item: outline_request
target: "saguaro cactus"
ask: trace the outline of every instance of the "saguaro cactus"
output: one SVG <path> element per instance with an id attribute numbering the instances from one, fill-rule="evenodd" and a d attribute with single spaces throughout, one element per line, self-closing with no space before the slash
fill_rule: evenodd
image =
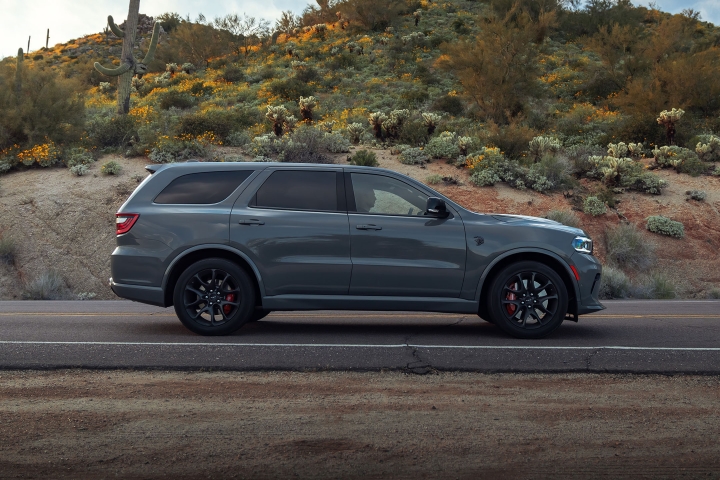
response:
<path id="1" fill-rule="evenodd" d="M 22 69 L 24 58 L 24 53 L 22 48 L 18 48 L 17 61 L 15 77 L 15 87 L 18 98 L 19 99 L 22 92 Z"/>
<path id="2" fill-rule="evenodd" d="M 124 32 L 115 23 L 112 16 L 108 16 L 108 24 L 113 33 L 120 38 L 123 38 L 123 47 L 119 66 L 111 69 L 103 67 L 100 63 L 95 62 L 94 66 L 96 70 L 105 75 L 118 77 L 117 104 L 117 113 L 121 115 L 128 114 L 130 107 L 131 80 L 136 74 L 140 79 L 147 71 L 147 64 L 153 60 L 159 36 L 160 22 L 155 22 L 151 42 L 147 54 L 140 63 L 135 59 L 133 53 L 137 32 L 140 0 L 130 0 L 129 11 Z"/>

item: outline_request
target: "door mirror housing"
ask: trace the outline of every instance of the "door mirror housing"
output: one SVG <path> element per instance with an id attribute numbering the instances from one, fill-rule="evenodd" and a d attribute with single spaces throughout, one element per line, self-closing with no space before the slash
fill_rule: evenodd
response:
<path id="1" fill-rule="evenodd" d="M 449 216 L 449 212 L 448 211 L 445 203 L 442 199 L 434 197 L 429 197 L 427 201 L 425 215 L 434 217 L 439 218 L 445 218 Z"/>

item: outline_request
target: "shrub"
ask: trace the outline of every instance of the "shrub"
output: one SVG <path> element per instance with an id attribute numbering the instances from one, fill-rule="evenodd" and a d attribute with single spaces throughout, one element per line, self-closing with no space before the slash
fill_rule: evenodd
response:
<path id="1" fill-rule="evenodd" d="M 634 290 L 634 296 L 639 298 L 656 299 L 671 299 L 676 297 L 675 285 L 673 283 L 669 278 L 662 274 L 658 273 L 654 273 L 646 277 Z"/>
<path id="2" fill-rule="evenodd" d="M 539 162 L 532 165 L 530 169 L 530 173 L 535 179 L 534 184 L 539 187 L 530 186 L 535 190 L 540 191 L 553 190 L 570 184 L 570 174 L 572 170 L 570 162 L 562 156 L 550 154 L 545 154 Z"/>
<path id="3" fill-rule="evenodd" d="M 594 216 L 598 216 L 606 213 L 607 209 L 605 202 L 601 200 L 595 196 L 588 196 L 583 203 L 583 209 L 584 213 L 589 214 Z"/>
<path id="4" fill-rule="evenodd" d="M 714 288 L 715 289 L 711 289 L 707 294 L 707 298 L 712 299 L 720 299 L 720 289 Z"/>
<path id="5" fill-rule="evenodd" d="M 275 80 L 270 84 L 269 89 L 272 94 L 289 101 L 299 101 L 299 97 L 307 97 L 313 95 L 313 87 L 295 78 L 291 78 L 283 80 Z"/>
<path id="6" fill-rule="evenodd" d="M 204 112 L 195 113 L 182 117 L 177 128 L 179 134 L 198 136 L 211 132 L 224 139 L 228 138 L 231 133 L 244 130 L 261 120 L 260 114 L 252 109 L 238 108 L 233 108 L 226 110 L 211 110 Z"/>
<path id="7" fill-rule="evenodd" d="M 335 132 L 333 133 L 325 133 L 323 139 L 322 143 L 325 149 L 332 153 L 346 153 L 350 151 L 350 142 L 343 136 L 339 133 Z"/>
<path id="8" fill-rule="evenodd" d="M 239 68 L 234 66 L 227 66 L 223 72 L 220 78 L 230 83 L 243 82 L 245 81 L 245 75 L 243 71 Z"/>
<path id="9" fill-rule="evenodd" d="M 186 109 L 192 108 L 195 104 L 195 99 L 187 93 L 174 91 L 169 91 L 161 95 L 159 99 L 160 109 L 167 110 L 171 108 Z"/>
<path id="10" fill-rule="evenodd" d="M 653 150 L 655 164 L 662 168 L 673 168 L 679 173 L 686 173 L 692 176 L 697 176 L 703 173 L 707 170 L 708 166 L 700 160 L 695 152 L 685 148 L 674 146 L 663 146 Z"/>
<path id="11" fill-rule="evenodd" d="M 199 81 L 194 83 L 191 87 L 189 91 L 190 91 L 191 95 L 198 97 L 199 96 L 208 96 L 212 94 L 214 90 L 212 86 L 206 85 L 201 81 Z"/>
<path id="12" fill-rule="evenodd" d="M 71 168 L 77 166 L 85 166 L 93 163 L 95 160 L 91 152 L 81 147 L 75 147 L 65 151 L 64 158 L 64 162 L 67 167 Z"/>
<path id="13" fill-rule="evenodd" d="M 135 118 L 129 115 L 123 115 L 96 119 L 89 123 L 88 128 L 88 134 L 92 143 L 99 147 L 123 147 L 127 145 L 132 137 L 138 138 L 138 126 Z"/>
<path id="14" fill-rule="evenodd" d="M 654 261 L 654 245 L 643 235 L 642 231 L 632 224 L 621 224 L 616 227 L 608 229 L 605 233 L 605 242 L 608 261 L 615 265 L 621 265 L 628 268 L 641 270 L 651 266 Z"/>
<path id="15" fill-rule="evenodd" d="M 436 99 L 433 103 L 431 107 L 432 110 L 444 112 L 451 114 L 449 115 L 457 116 L 461 115 L 464 111 L 464 106 L 460 98 L 456 96 L 445 95 Z"/>
<path id="16" fill-rule="evenodd" d="M 656 195 L 660 195 L 662 193 L 662 189 L 667 186 L 667 182 L 651 172 L 643 172 L 638 174 L 634 173 L 622 177 L 620 186 L 623 187 L 642 192 Z"/>
<path id="17" fill-rule="evenodd" d="M 354 155 L 350 157 L 350 163 L 354 165 L 375 167 L 379 166 L 376 155 L 374 152 L 367 150 L 358 150 Z"/>
<path id="18" fill-rule="evenodd" d="M 601 299 L 605 299 L 626 298 L 630 292 L 630 283 L 628 277 L 621 270 L 608 266 L 604 266 L 602 272 L 598 296 Z"/>
<path id="19" fill-rule="evenodd" d="M 79 164 L 73 166 L 69 168 L 70 173 L 77 176 L 83 176 L 89 171 L 89 167 L 87 165 L 83 164 Z"/>
<path id="20" fill-rule="evenodd" d="M 570 227 L 578 228 L 580 223 L 579 218 L 573 212 L 566 210 L 552 210 L 547 213 L 545 218 L 549 219 Z"/>
<path id="21" fill-rule="evenodd" d="M 688 195 L 690 199 L 698 201 L 702 201 L 706 200 L 707 196 L 707 194 L 705 191 L 697 190 L 686 191 L 686 195 Z"/>
<path id="22" fill-rule="evenodd" d="M 421 148 L 406 148 L 399 156 L 400 162 L 404 164 L 413 165 L 423 164 L 427 163 L 430 159 L 424 152 Z"/>
<path id="23" fill-rule="evenodd" d="M 102 165 L 101 169 L 101 173 L 105 175 L 119 175 L 122 169 L 121 165 L 114 161 L 109 161 Z"/>
<path id="24" fill-rule="evenodd" d="M 225 141 L 226 145 L 233 147 L 241 147 L 246 145 L 250 143 L 251 139 L 248 133 L 244 131 L 236 131 L 231 133 L 226 137 Z"/>
<path id="25" fill-rule="evenodd" d="M 432 185 L 440 184 L 443 181 L 443 177 L 437 174 L 429 175 L 426 179 L 426 183 Z"/>
<path id="26" fill-rule="evenodd" d="M 470 181 L 477 186 L 481 187 L 486 186 L 492 186 L 497 183 L 501 181 L 501 179 L 495 171 L 491 168 L 485 168 L 487 169 L 476 170 L 470 177 Z"/>
<path id="27" fill-rule="evenodd" d="M 67 298 L 67 291 L 64 279 L 60 273 L 54 270 L 49 270 L 39 275 L 32 280 L 26 283 L 23 295 L 23 298 L 30 300 L 58 300 Z"/>
<path id="28" fill-rule="evenodd" d="M 675 221 L 661 215 L 647 217 L 647 222 L 646 229 L 652 232 L 677 238 L 684 238 L 684 227 L 681 222 Z"/>
<path id="29" fill-rule="evenodd" d="M 427 144 L 424 149 L 425 154 L 432 158 L 439 159 L 443 158 L 450 159 L 456 158 L 460 153 L 459 147 L 457 146 L 456 139 L 456 135 L 449 132 L 443 132 L 437 137 L 432 138 Z"/>
<path id="30" fill-rule="evenodd" d="M 14 265 L 17 246 L 14 240 L 10 238 L 4 236 L 0 236 L 0 262 L 9 265 Z"/>
<path id="31" fill-rule="evenodd" d="M 205 137 L 199 137 L 184 136 L 177 138 L 162 137 L 151 151 L 148 158 L 155 163 L 171 163 L 182 160 L 198 157 L 203 158 L 209 156 L 209 144 Z"/>

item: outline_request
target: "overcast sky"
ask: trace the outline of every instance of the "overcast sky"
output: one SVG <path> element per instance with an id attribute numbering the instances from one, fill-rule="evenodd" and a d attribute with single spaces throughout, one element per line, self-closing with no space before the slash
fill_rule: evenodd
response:
<path id="1" fill-rule="evenodd" d="M 124 20 L 127 14 L 128 4 L 127 0 L 2 0 L 2 13 L 0 17 L 0 58 L 11 55 L 16 55 L 18 47 L 27 48 L 28 36 L 31 36 L 30 52 L 45 46 L 46 28 L 50 29 L 50 45 L 61 43 L 88 34 L 100 32 L 106 25 L 107 15 L 113 15 L 118 24 Z M 307 0 L 211 0 L 142 0 L 140 7 L 140 12 L 153 16 L 166 12 L 177 12 L 184 16 L 188 14 L 194 19 L 201 12 L 209 19 L 229 13 L 242 13 L 275 21 L 283 10 L 292 10 L 298 14 L 308 2 Z M 701 12 L 702 19 L 720 24 L 720 0 L 655 0 L 661 10 L 677 13 L 686 8 L 693 8 Z M 651 2 L 643 0 L 634 3 L 646 5 Z"/>

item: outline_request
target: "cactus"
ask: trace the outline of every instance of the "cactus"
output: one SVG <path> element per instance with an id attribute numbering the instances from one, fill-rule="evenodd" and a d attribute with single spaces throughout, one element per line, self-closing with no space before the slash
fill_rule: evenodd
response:
<path id="1" fill-rule="evenodd" d="M 437 125 L 442 118 L 440 115 L 433 113 L 422 113 L 423 122 L 426 126 L 428 130 L 428 135 L 432 135 L 436 129 Z"/>
<path id="2" fill-rule="evenodd" d="M 395 138 L 399 137 L 403 125 L 406 120 L 410 117 L 410 111 L 406 109 L 399 109 L 391 112 L 390 115 L 384 123 L 383 121 L 383 126 L 387 133 L 390 138 Z"/>
<path id="3" fill-rule="evenodd" d="M 132 91 L 136 93 L 146 84 L 145 80 L 140 78 L 134 77 L 131 83 L 132 87 Z M 101 82 L 101 84 L 103 83 L 105 82 Z"/>
<path id="4" fill-rule="evenodd" d="M 629 150 L 627 145 L 623 142 L 619 142 L 618 144 L 609 143 L 607 146 L 607 151 L 609 156 L 615 158 L 623 158 L 627 157 Z"/>
<path id="5" fill-rule="evenodd" d="M 702 161 L 713 162 L 720 160 L 720 138 L 713 135 L 702 135 L 701 140 L 706 140 L 706 143 L 698 142 L 695 150 L 698 156 Z"/>
<path id="6" fill-rule="evenodd" d="M 545 154 L 557 152 L 562 146 L 560 142 L 557 138 L 540 136 L 536 136 L 529 143 L 529 151 L 533 158 L 534 162 L 538 162 Z"/>
<path id="7" fill-rule="evenodd" d="M 457 144 L 460 151 L 460 154 L 464 156 L 468 155 L 469 150 L 472 146 L 474 142 L 472 137 L 462 136 L 457 139 Z"/>
<path id="8" fill-rule="evenodd" d="M 313 121 L 313 110 L 317 105 L 317 100 L 315 96 L 304 97 L 300 96 L 299 101 L 300 111 L 303 121 L 310 123 Z"/>
<path id="9" fill-rule="evenodd" d="M 141 62 L 137 61 L 133 54 L 136 39 L 140 0 L 130 0 L 125 33 L 115 23 L 112 16 L 108 16 L 108 25 L 114 34 L 123 40 L 123 45 L 120 65 L 112 69 L 104 67 L 99 63 L 95 61 L 94 68 L 105 76 L 118 76 L 117 111 L 118 115 L 126 115 L 130 109 L 131 80 L 136 74 L 140 79 L 147 71 L 147 65 L 154 57 L 160 33 L 160 22 L 155 23 L 149 48 L 147 54 Z"/>
<path id="10" fill-rule="evenodd" d="M 170 73 L 172 77 L 173 76 L 177 73 L 180 67 L 175 63 L 168 63 L 170 64 L 166 64 L 166 72 Z"/>
<path id="11" fill-rule="evenodd" d="M 413 15 L 415 22 L 415 26 L 418 26 L 420 20 L 422 16 L 422 10 L 418 9 L 413 14 Z"/>
<path id="12" fill-rule="evenodd" d="M 658 124 L 665 126 L 666 130 L 666 135 L 669 145 L 674 145 L 674 141 L 676 130 L 675 125 L 679 119 L 683 116 L 685 112 L 681 109 L 672 108 L 672 110 L 663 110 L 659 115 L 657 119 Z"/>
<path id="13" fill-rule="evenodd" d="M 382 130 L 383 124 L 389 119 L 384 113 L 380 112 L 373 112 L 368 118 L 368 120 L 373 129 L 374 134 L 377 139 L 382 139 Z"/>
<path id="14" fill-rule="evenodd" d="M 196 66 L 189 62 L 187 62 L 182 64 L 181 69 L 183 72 L 189 75 L 195 72 L 196 70 Z"/>
<path id="15" fill-rule="evenodd" d="M 22 90 L 22 70 L 24 59 L 24 53 L 22 48 L 19 48 L 18 51 L 16 67 L 15 78 L 15 88 L 19 100 Z"/>
<path id="16" fill-rule="evenodd" d="M 346 130 L 353 144 L 358 144 L 365 130 L 361 123 L 352 123 L 347 126 Z"/>
<path id="17" fill-rule="evenodd" d="M 276 136 L 279 137 L 283 135 L 283 130 L 287 120 L 291 116 L 288 111 L 284 106 L 278 106 L 274 107 L 269 105 L 266 113 L 266 117 L 273 122 L 273 131 Z"/>

